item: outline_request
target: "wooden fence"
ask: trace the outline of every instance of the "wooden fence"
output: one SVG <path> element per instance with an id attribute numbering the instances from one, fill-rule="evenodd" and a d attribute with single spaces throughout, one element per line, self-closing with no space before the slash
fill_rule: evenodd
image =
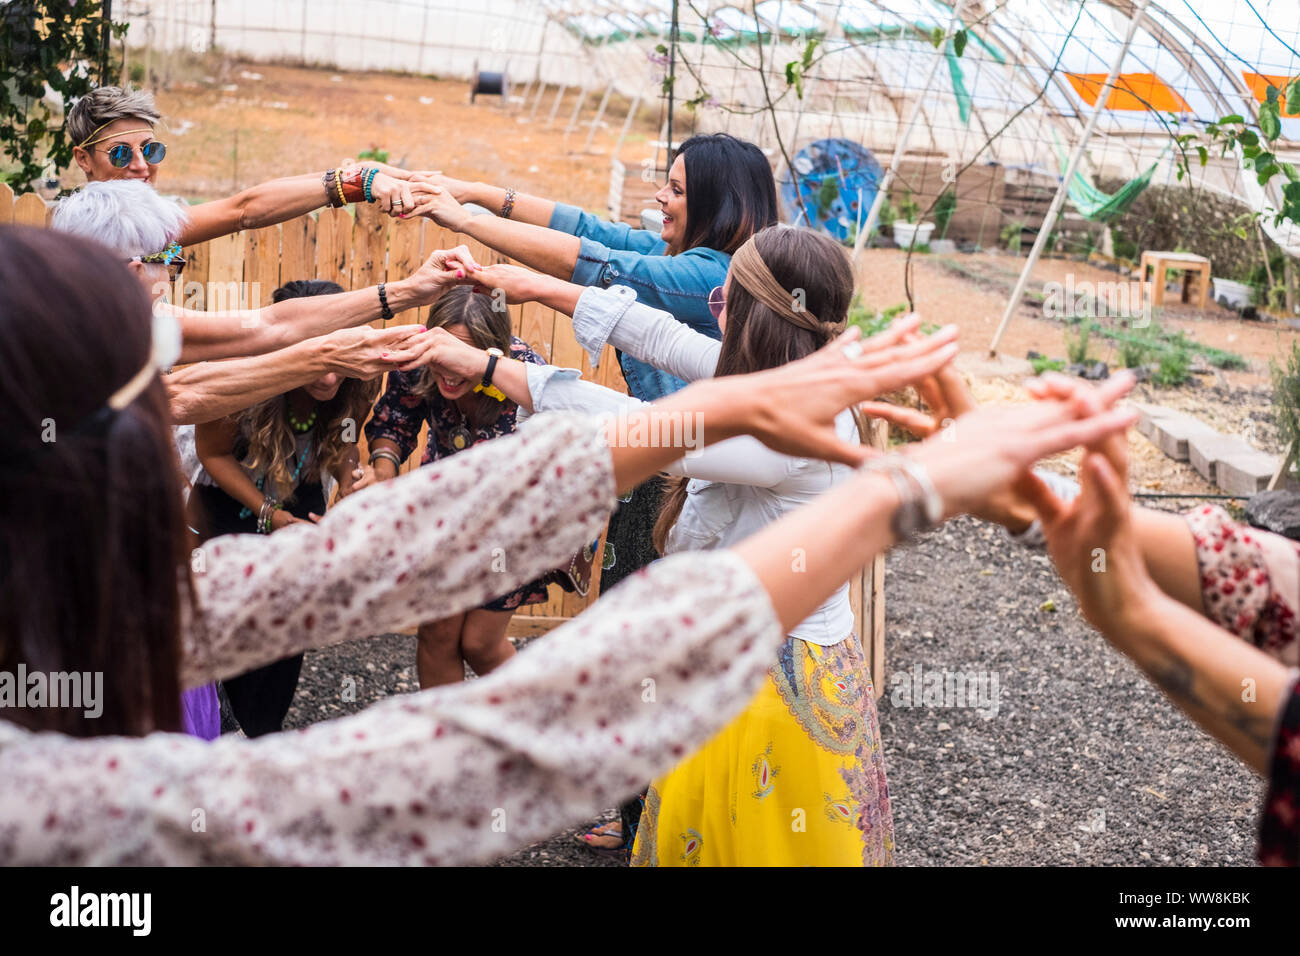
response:
<path id="1" fill-rule="evenodd" d="M 334 281 L 346 289 L 357 289 L 410 275 L 432 251 L 464 244 L 481 264 L 511 261 L 477 242 L 444 229 L 427 220 L 409 221 L 394 220 L 368 204 L 345 208 L 327 208 L 273 227 L 251 230 L 187 247 L 184 284 L 201 283 L 206 305 L 221 305 L 221 285 L 236 282 L 249 299 L 241 305 L 255 308 L 270 304 L 272 292 L 282 283 L 298 279 L 316 278 Z M 584 377 L 620 391 L 627 391 L 612 348 L 606 347 L 595 373 L 585 351 L 576 340 L 569 317 L 534 303 L 510 306 L 513 332 L 551 364 L 581 369 Z M 884 636 L 884 563 L 881 557 L 854 576 L 850 586 L 856 624 L 879 696 L 883 690 Z M 576 615 L 598 597 L 603 534 L 588 595 L 585 599 L 552 585 L 548 602 L 520 609 L 512 620 L 510 634 L 520 636 L 540 634 Z M 0 224 L 49 225 L 49 208 L 39 196 L 29 193 L 14 199 L 11 189 L 0 182 Z M 387 325 L 425 322 L 428 307 L 399 312 Z M 419 446 L 402 470 L 417 468 L 425 446 L 426 429 L 422 429 Z M 883 428 L 873 437 L 883 448 Z M 367 456 L 362 435 L 362 461 Z"/>

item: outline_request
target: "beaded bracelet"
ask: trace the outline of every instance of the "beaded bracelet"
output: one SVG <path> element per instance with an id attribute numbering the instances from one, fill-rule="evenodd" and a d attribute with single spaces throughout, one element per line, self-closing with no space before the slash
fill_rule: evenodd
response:
<path id="1" fill-rule="evenodd" d="M 337 208 L 340 204 L 337 200 L 337 193 L 335 187 L 335 178 L 336 170 L 328 170 L 323 177 L 323 182 L 327 197 L 328 204 L 332 207 Z"/>
<path id="2" fill-rule="evenodd" d="M 378 172 L 377 167 L 370 167 L 367 171 L 363 182 L 364 196 L 366 203 L 372 203 L 376 201 L 371 191 L 372 183 Z"/>
<path id="3" fill-rule="evenodd" d="M 389 306 L 386 295 L 385 282 L 378 283 L 378 295 L 381 306 L 381 318 L 386 321 L 394 318 L 394 314 Z"/>
<path id="4" fill-rule="evenodd" d="M 507 189 L 505 199 L 500 214 L 502 218 L 509 219 L 513 210 L 516 194 L 516 190 L 513 186 Z"/>
<path id="5" fill-rule="evenodd" d="M 342 169 L 340 168 L 335 170 L 334 184 L 337 190 L 339 201 L 338 205 L 341 207 L 346 204 L 346 198 L 343 191 L 342 173 Z"/>

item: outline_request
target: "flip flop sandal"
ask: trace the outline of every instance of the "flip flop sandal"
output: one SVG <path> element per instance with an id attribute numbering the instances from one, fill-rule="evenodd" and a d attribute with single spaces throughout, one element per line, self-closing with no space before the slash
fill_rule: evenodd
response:
<path id="1" fill-rule="evenodd" d="M 596 832 L 602 827 L 610 825 L 602 823 L 601 827 L 596 827 L 583 833 L 574 833 L 573 840 L 593 852 L 609 855 L 615 855 L 624 854 L 627 849 L 626 844 L 621 842 L 617 847 L 594 846 L 587 838 L 613 837 L 613 833 L 602 833 Z M 621 827 L 617 837 L 622 840 Z"/>

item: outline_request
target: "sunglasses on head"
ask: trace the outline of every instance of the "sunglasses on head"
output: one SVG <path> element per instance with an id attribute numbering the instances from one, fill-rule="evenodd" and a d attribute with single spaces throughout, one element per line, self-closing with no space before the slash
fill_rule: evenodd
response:
<path id="1" fill-rule="evenodd" d="M 721 316 L 726 304 L 723 286 L 716 286 L 709 292 L 707 303 L 710 313 L 715 319 L 719 319 Z"/>
<path id="2" fill-rule="evenodd" d="M 124 143 L 119 143 L 105 150 L 113 167 L 121 169 L 130 165 L 136 148 Z M 156 165 L 162 162 L 166 154 L 166 145 L 158 141 L 149 141 L 138 147 L 145 162 L 151 165 Z"/>
<path id="3" fill-rule="evenodd" d="M 168 271 L 169 278 L 172 282 L 182 274 L 187 261 L 178 243 L 172 243 L 168 248 L 158 253 L 142 256 L 133 257 L 130 261 L 136 261 L 148 264 L 155 264 L 164 265 Z"/>

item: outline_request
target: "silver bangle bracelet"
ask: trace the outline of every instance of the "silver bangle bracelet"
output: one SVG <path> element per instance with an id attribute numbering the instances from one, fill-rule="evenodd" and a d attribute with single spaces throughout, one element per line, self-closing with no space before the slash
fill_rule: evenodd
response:
<path id="1" fill-rule="evenodd" d="M 369 457 L 369 463 L 372 467 L 377 459 L 385 459 L 392 462 L 395 469 L 400 470 L 401 462 L 397 454 L 388 449 L 378 449 L 372 451 Z"/>

